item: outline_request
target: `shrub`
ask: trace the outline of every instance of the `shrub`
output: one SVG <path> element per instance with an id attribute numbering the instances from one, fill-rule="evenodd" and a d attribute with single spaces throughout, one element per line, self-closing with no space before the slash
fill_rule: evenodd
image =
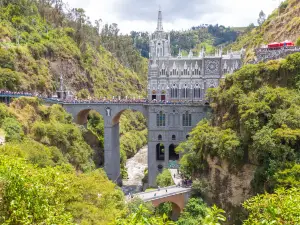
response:
<path id="1" fill-rule="evenodd" d="M 157 176 L 156 181 L 157 185 L 161 187 L 165 187 L 169 186 L 174 185 L 174 181 L 173 181 L 171 173 L 168 169 L 164 169 L 162 173 L 161 173 Z"/>
<path id="2" fill-rule="evenodd" d="M 16 119 L 7 117 L 9 118 L 5 118 L 3 122 L 2 127 L 4 130 L 6 135 L 5 136 L 5 140 L 8 141 L 21 141 L 24 135 L 24 133 L 21 125 Z"/>

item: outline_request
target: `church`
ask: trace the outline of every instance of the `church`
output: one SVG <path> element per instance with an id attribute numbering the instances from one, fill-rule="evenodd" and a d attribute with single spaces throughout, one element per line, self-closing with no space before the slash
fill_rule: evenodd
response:
<path id="1" fill-rule="evenodd" d="M 158 19 L 156 31 L 150 36 L 150 41 L 149 45 L 150 51 L 149 55 L 148 90 L 148 100 L 151 101 L 155 100 L 159 101 L 174 102 L 180 101 L 191 102 L 200 101 L 204 100 L 206 91 L 209 88 L 218 86 L 220 80 L 228 73 L 232 73 L 241 67 L 243 50 L 236 52 L 227 52 L 227 54 L 223 54 L 221 49 L 217 50 L 213 55 L 207 55 L 203 48 L 198 55 L 195 57 L 191 49 L 187 57 L 182 55 L 180 50 L 178 56 L 171 56 L 170 35 L 163 30 L 162 17 L 162 13 L 159 9 L 158 15 Z"/>

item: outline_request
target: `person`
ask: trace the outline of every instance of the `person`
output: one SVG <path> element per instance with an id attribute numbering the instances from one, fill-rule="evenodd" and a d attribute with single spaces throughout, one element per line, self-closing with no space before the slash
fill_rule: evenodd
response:
<path id="1" fill-rule="evenodd" d="M 175 174 L 173 176 L 175 179 Z"/>
<path id="2" fill-rule="evenodd" d="M 160 186 L 158 186 L 158 191 L 160 191 Z"/>
<path id="3" fill-rule="evenodd" d="M 167 190 L 166 188 L 166 192 L 167 194 Z"/>

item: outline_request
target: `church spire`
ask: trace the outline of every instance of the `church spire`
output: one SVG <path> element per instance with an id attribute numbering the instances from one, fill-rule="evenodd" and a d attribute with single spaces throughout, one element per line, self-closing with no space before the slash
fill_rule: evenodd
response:
<path id="1" fill-rule="evenodd" d="M 159 6 L 158 18 L 157 27 L 157 31 L 163 31 L 162 20 L 162 12 Z"/>

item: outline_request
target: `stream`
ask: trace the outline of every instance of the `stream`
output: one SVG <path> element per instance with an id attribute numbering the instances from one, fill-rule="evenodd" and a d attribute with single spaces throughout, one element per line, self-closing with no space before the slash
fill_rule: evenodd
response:
<path id="1" fill-rule="evenodd" d="M 136 153 L 135 156 L 127 160 L 126 165 L 127 170 L 128 174 L 128 179 L 123 179 L 123 184 L 122 189 L 126 196 L 130 193 L 138 192 L 142 191 L 142 180 L 144 176 L 144 171 L 146 167 L 147 169 L 148 148 L 149 147 L 145 146 Z"/>

